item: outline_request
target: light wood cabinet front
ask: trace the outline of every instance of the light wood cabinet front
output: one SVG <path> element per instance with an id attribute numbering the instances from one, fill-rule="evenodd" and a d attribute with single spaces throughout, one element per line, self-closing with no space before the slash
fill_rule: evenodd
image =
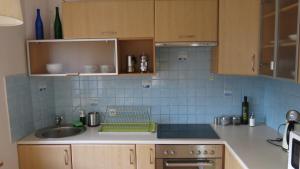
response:
<path id="1" fill-rule="evenodd" d="M 137 163 L 137 169 L 155 169 L 155 145 L 136 145 Z"/>
<path id="2" fill-rule="evenodd" d="M 154 0 L 98 0 L 96 1 L 87 1 L 65 2 L 63 4 L 63 22 L 64 38 L 68 39 L 69 38 L 135 38 L 154 37 Z"/>
<path id="3" fill-rule="evenodd" d="M 215 57 L 213 61 L 213 71 L 217 73 L 223 74 L 238 75 L 258 75 L 258 70 L 259 64 L 258 62 L 259 58 L 260 24 L 260 0 L 249 0 L 245 1 L 237 0 L 220 0 L 219 5 L 219 45 L 217 49 Z"/>
<path id="4" fill-rule="evenodd" d="M 20 169 L 72 169 L 72 166 L 70 145 L 19 145 L 18 148 L 19 161 L 19 165 Z"/>
<path id="5" fill-rule="evenodd" d="M 229 150 L 227 147 L 225 150 L 225 169 L 244 169 L 240 163 Z"/>
<path id="6" fill-rule="evenodd" d="M 73 169 L 136 169 L 136 154 L 135 145 L 72 145 L 72 153 Z"/>
<path id="7" fill-rule="evenodd" d="M 155 0 L 155 42 L 178 42 L 201 41 L 217 41 L 218 14 L 218 0 Z"/>

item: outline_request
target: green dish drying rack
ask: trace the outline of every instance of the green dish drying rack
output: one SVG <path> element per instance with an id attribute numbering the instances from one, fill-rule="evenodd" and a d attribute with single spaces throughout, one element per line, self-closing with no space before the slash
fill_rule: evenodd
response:
<path id="1" fill-rule="evenodd" d="M 101 123 L 99 130 L 99 132 L 147 132 L 152 133 L 156 132 L 156 125 L 151 119 L 151 110 L 149 106 L 108 106 L 106 111 L 104 115 L 104 123 Z"/>

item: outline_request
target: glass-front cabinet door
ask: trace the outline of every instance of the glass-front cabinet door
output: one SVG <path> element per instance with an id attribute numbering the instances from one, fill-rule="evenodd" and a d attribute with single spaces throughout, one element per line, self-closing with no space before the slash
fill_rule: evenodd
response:
<path id="1" fill-rule="evenodd" d="M 260 74 L 280 78 L 293 80 L 297 80 L 297 71 L 298 45 L 299 33 L 298 35 L 299 24 L 298 17 L 299 13 L 298 6 L 299 0 L 262 0 L 262 20 L 261 31 L 262 35 L 261 48 Z"/>
<path id="2" fill-rule="evenodd" d="M 261 44 L 262 44 L 261 54 L 260 69 L 260 74 L 269 76 L 273 76 L 274 64 L 275 41 L 276 15 L 276 0 L 263 0 L 262 3 L 263 3 L 262 8 L 262 31 L 261 29 L 262 40 Z"/>
<path id="3" fill-rule="evenodd" d="M 298 0 L 281 0 L 279 1 L 278 24 L 278 45 L 276 72 L 276 77 L 280 78 L 291 79 L 295 79 L 297 74 L 296 72 L 297 68 L 296 69 L 297 53 L 297 49 L 298 47 L 297 42 L 299 38 L 298 37 Z"/>

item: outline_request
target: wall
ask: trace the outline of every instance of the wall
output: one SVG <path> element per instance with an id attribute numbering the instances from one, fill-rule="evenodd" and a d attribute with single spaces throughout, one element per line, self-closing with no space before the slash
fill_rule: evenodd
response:
<path id="1" fill-rule="evenodd" d="M 1 59 L 0 66 L 0 80 L 1 78 L 0 87 L 0 138 L 0 160 L 4 160 L 4 165 L 1 169 L 17 169 L 18 167 L 17 160 L 17 156 L 16 145 L 11 143 L 10 134 L 9 124 L 8 119 L 9 119 L 8 114 L 8 108 L 6 102 L 5 89 L 5 85 L 4 76 L 22 73 L 26 73 L 25 49 L 24 45 L 25 35 L 25 30 L 23 26 L 18 27 L 0 27 L 0 61 Z"/>
<path id="2" fill-rule="evenodd" d="M 212 123 L 213 117 L 226 114 L 227 115 L 233 114 L 240 115 L 241 111 L 241 103 L 244 95 L 249 96 L 251 107 L 251 111 L 255 112 L 259 121 L 264 121 L 265 116 L 263 111 L 264 101 L 264 81 L 262 78 L 254 77 L 220 76 L 214 75 L 210 73 L 211 48 L 207 47 L 192 47 L 188 48 L 161 48 L 157 49 L 157 76 L 151 77 L 84 77 L 62 78 L 55 78 L 54 82 L 55 88 L 55 95 L 56 113 L 65 115 L 67 121 L 71 122 L 79 118 L 78 107 L 81 107 L 87 111 L 105 111 L 107 105 L 146 105 L 152 107 L 152 116 L 155 121 L 161 123 Z M 187 56 L 187 61 L 179 61 L 178 56 Z M 144 88 L 143 84 L 151 84 L 151 88 Z"/>
<path id="3" fill-rule="evenodd" d="M 292 109 L 300 111 L 300 85 L 299 85 L 294 82 L 284 81 L 282 80 L 266 79 L 265 90 L 265 111 L 267 119 L 266 121 L 267 125 L 275 129 L 277 129 L 280 124 L 285 123 L 285 116 L 287 111 Z"/>

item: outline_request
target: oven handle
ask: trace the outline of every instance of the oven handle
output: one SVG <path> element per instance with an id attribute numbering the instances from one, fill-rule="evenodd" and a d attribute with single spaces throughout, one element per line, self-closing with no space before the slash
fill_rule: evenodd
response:
<path id="1" fill-rule="evenodd" d="M 183 163 L 178 162 L 174 162 L 166 161 L 165 164 L 166 167 L 210 167 L 214 166 L 214 161 L 212 161 L 206 160 L 208 161 L 199 162 L 195 161 L 197 162 L 181 162 Z"/>

